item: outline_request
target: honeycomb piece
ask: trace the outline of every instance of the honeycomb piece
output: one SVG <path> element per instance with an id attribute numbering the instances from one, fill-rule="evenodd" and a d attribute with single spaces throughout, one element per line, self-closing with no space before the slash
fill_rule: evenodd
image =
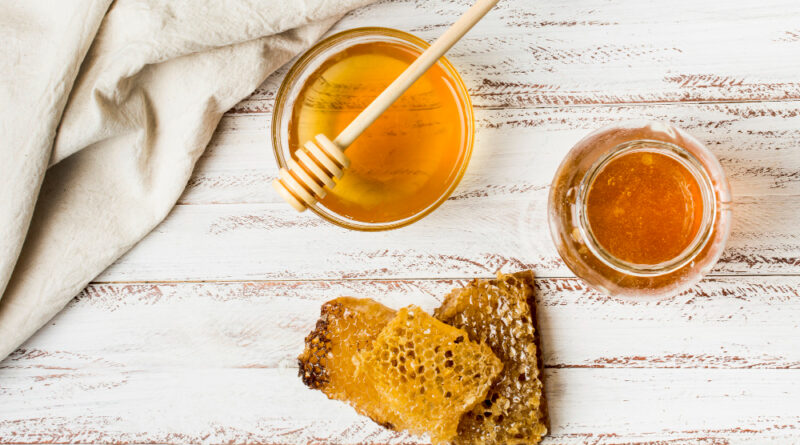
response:
<path id="1" fill-rule="evenodd" d="M 383 330 L 373 344 L 373 348 L 361 356 L 361 371 L 371 379 L 376 388 L 383 396 L 385 404 L 399 414 L 405 422 L 404 429 L 417 434 L 430 433 L 433 444 L 451 440 L 457 433 L 457 428 L 462 415 L 484 399 L 489 388 L 502 368 L 501 362 L 486 345 L 470 341 L 466 332 L 442 323 L 415 306 L 409 306 L 398 311 L 397 315 Z"/>
<path id="2" fill-rule="evenodd" d="M 461 419 L 455 444 L 523 444 L 538 443 L 548 430 L 547 413 L 543 390 L 541 357 L 536 330 L 535 306 L 533 302 L 533 273 L 529 271 L 510 275 L 498 274 L 497 280 L 474 280 L 465 288 L 453 290 L 435 312 L 436 318 L 455 327 L 465 330 L 472 340 L 486 343 L 504 364 L 503 372 L 491 388 L 486 398 Z"/>
<path id="3" fill-rule="evenodd" d="M 319 389 L 330 398 L 347 402 L 358 412 L 371 418 L 376 422 L 390 429 L 395 428 L 399 422 L 396 413 L 383 404 L 380 395 L 371 383 L 367 382 L 364 376 L 357 373 L 356 365 L 353 359 L 359 352 L 370 349 L 375 338 L 395 315 L 395 311 L 370 299 L 360 299 L 349 297 L 341 297 L 325 303 L 321 309 L 321 315 L 314 330 L 305 338 L 305 349 L 298 359 L 300 376 L 305 384 L 313 389 Z"/>

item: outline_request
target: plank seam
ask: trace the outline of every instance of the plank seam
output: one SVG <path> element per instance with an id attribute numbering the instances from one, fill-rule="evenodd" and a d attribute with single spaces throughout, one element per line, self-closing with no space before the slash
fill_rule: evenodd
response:
<path id="1" fill-rule="evenodd" d="M 700 105 L 709 104 L 713 105 L 726 104 L 767 104 L 771 103 L 782 104 L 800 102 L 800 97 L 796 98 L 780 99 L 733 99 L 673 101 L 658 101 L 660 100 L 634 102 L 630 101 L 614 102 L 583 103 L 563 104 L 543 104 L 524 106 L 489 106 L 473 105 L 474 109 L 483 111 L 543 109 L 554 108 L 578 108 L 601 107 L 638 106 L 663 106 L 686 105 Z M 251 112 L 247 111 L 235 111 L 235 107 L 224 114 L 229 115 L 273 115 L 272 111 L 255 111 Z M 470 95 L 474 98 L 480 95 Z M 271 101 L 273 99 L 264 99 Z"/>
<path id="2" fill-rule="evenodd" d="M 323 278 L 301 279 L 242 279 L 210 280 L 134 280 L 130 281 L 126 280 L 92 281 L 89 285 L 103 285 L 120 284 L 124 285 L 137 284 L 222 284 L 253 283 L 301 283 L 324 282 L 385 282 L 408 281 L 453 281 L 479 279 L 491 279 L 495 276 L 478 276 L 450 277 L 437 277 L 415 278 L 402 277 L 394 278 Z M 800 273 L 786 273 L 782 274 L 708 274 L 706 278 L 784 278 L 800 277 Z M 557 280 L 580 279 L 576 276 L 536 276 L 535 281 L 550 280 Z"/>

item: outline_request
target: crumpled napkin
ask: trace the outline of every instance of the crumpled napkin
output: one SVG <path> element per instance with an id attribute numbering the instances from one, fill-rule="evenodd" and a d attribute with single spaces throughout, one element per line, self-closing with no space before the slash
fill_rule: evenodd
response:
<path id="1" fill-rule="evenodd" d="M 223 113 L 253 91 L 269 74 L 317 40 L 344 13 L 373 0 L 107 0 L 30 0 L 0 2 L 0 135 L 0 359 L 8 355 L 68 303 L 86 285 L 162 221 L 178 199 Z"/>

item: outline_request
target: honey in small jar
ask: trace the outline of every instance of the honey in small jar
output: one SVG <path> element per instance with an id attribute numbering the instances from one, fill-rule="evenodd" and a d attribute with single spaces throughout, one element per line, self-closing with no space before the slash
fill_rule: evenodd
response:
<path id="1" fill-rule="evenodd" d="M 655 296 L 674 295 L 697 282 L 713 267 L 722 252 L 730 230 L 731 197 L 724 171 L 712 153 L 696 139 L 673 126 L 656 122 L 632 122 L 604 128 L 585 137 L 572 148 L 559 167 L 551 185 L 548 207 L 550 231 L 561 258 L 572 271 L 596 289 L 608 294 L 622 296 Z"/>
<path id="2" fill-rule="evenodd" d="M 607 161 L 594 178 L 589 187 L 586 203 L 586 215 L 592 235 L 604 249 L 619 260 L 632 264 L 653 265 L 666 262 L 677 257 L 690 246 L 700 230 L 703 214 L 703 199 L 700 185 L 687 167 L 678 158 L 655 151 L 641 150 L 623 154 Z"/>
<path id="3" fill-rule="evenodd" d="M 429 70 L 361 135 L 345 152 L 352 163 L 337 184 L 320 202 L 328 210 L 352 220 L 370 223 L 382 223 L 404 220 L 422 212 L 450 192 L 460 177 L 471 147 L 471 128 L 467 131 L 471 113 L 469 99 L 458 94 L 460 80 L 454 78 L 450 69 L 440 61 Z M 418 57 L 422 51 L 403 41 L 378 40 L 354 44 L 333 55 L 319 65 L 306 79 L 295 99 L 288 128 L 289 151 L 293 153 L 306 142 L 321 133 L 334 138 L 376 97 Z"/>

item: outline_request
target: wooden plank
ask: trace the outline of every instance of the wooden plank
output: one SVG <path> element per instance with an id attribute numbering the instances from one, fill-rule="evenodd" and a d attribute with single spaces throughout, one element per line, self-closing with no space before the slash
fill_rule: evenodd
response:
<path id="1" fill-rule="evenodd" d="M 6 369 L 62 369 L 71 374 L 89 368 L 127 368 L 144 369 L 170 367 L 278 368 L 294 366 L 304 338 L 316 323 L 322 303 L 340 295 L 371 297 L 395 309 L 412 303 L 432 311 L 450 289 L 464 284 L 465 280 L 324 281 L 207 283 L 128 283 L 92 284 L 46 328 L 0 365 Z M 618 300 L 592 292 L 578 279 L 537 279 L 539 310 L 545 365 L 554 368 L 729 368 L 800 369 L 800 277 L 729 277 L 704 280 L 689 293 L 663 301 Z"/>
<path id="2" fill-rule="evenodd" d="M 450 201 L 427 218 L 407 228 L 388 232 L 365 234 L 335 227 L 310 213 L 298 214 L 285 203 L 263 204 L 177 206 L 167 219 L 133 249 L 98 277 L 98 281 L 250 280 L 275 279 L 452 278 L 490 275 L 500 267 L 516 269 L 533 268 L 542 276 L 555 277 L 572 276 L 555 251 L 547 230 L 545 191 L 531 191 L 530 200 L 494 198 Z M 800 228 L 795 197 L 762 197 L 737 201 L 732 235 L 725 253 L 711 274 L 797 274 L 800 267 Z"/>
<path id="3" fill-rule="evenodd" d="M 313 214 L 296 214 L 273 194 L 268 183 L 276 171 L 265 133 L 268 116 L 226 116 L 181 203 L 159 228 L 100 277 L 101 281 L 237 279 L 439 278 L 466 277 L 490 273 L 505 265 L 518 268 L 535 267 L 542 276 L 571 276 L 553 249 L 545 219 L 548 188 L 554 171 L 569 148 L 591 130 L 611 123 L 638 118 L 673 121 L 699 137 L 718 155 L 730 177 L 735 196 L 733 236 L 715 274 L 747 273 L 770 274 L 800 272 L 800 214 L 794 210 L 800 203 L 800 158 L 797 154 L 800 137 L 800 102 L 781 103 L 579 107 L 482 111 L 478 113 L 478 141 L 470 168 L 453 197 L 432 215 L 408 228 L 376 235 L 348 232 L 323 222 Z M 207 206 L 212 203 L 236 205 Z"/>
<path id="4" fill-rule="evenodd" d="M 294 369 L 247 369 L 192 367 L 141 370 L 108 368 L 100 370 L 88 368 L 72 373 L 56 370 L 21 369 L 5 370 L 0 393 L 0 443 L 241 443 L 418 444 L 426 440 L 388 431 L 364 418 L 342 403 L 328 400 L 321 393 L 304 388 Z M 799 371 L 686 369 L 548 369 L 545 374 L 553 435 L 544 443 L 557 444 L 686 444 L 791 443 L 800 431 L 800 418 L 795 409 L 800 399 Z"/>
<path id="5" fill-rule="evenodd" d="M 800 12 L 800 4 L 791 0 L 704 2 L 689 0 L 658 2 L 579 0 L 566 4 L 555 0 L 542 1 L 504 1 L 448 54 L 465 79 L 477 107 L 488 108 L 542 105 L 674 102 L 679 101 L 779 100 L 800 98 L 800 83 L 796 75 L 800 67 L 800 30 L 796 18 Z M 403 29 L 431 42 L 467 8 L 470 2 L 465 0 L 384 1 L 355 11 L 335 26 L 334 31 L 363 26 L 382 26 Z M 271 111 L 271 99 L 286 70 L 281 70 L 273 76 L 247 100 L 234 107 L 237 113 Z"/>
<path id="6" fill-rule="evenodd" d="M 471 164 L 453 199 L 486 198 L 509 195 L 528 200 L 536 191 L 539 198 L 546 196 L 546 190 L 558 165 L 572 146 L 590 132 L 602 127 L 632 120 L 650 120 L 670 122 L 686 130 L 708 146 L 720 159 L 728 175 L 736 197 L 774 195 L 796 197 L 800 191 L 800 101 L 783 102 L 719 104 L 684 104 L 637 106 L 567 107 L 508 110 L 476 110 L 477 137 Z M 180 203 L 188 204 L 280 202 L 268 183 L 277 173 L 269 132 L 272 117 L 266 114 L 238 115 L 229 113 L 223 118 L 211 143 L 199 162 Z"/>
<path id="7" fill-rule="evenodd" d="M 386 431 L 346 407 L 302 386 L 293 362 L 305 334 L 313 325 L 322 302 L 337 295 L 371 296 L 394 307 L 414 303 L 432 310 L 446 291 L 464 281 L 441 280 L 393 281 L 360 280 L 327 282 L 159 283 L 93 284 L 22 348 L 0 364 L 0 443 L 329 443 L 333 444 L 422 443 L 419 439 Z M 611 299 L 587 290 L 578 279 L 538 279 L 538 301 L 553 433 L 547 443 L 571 444 L 791 442 L 799 432 L 800 418 L 793 409 L 800 401 L 799 361 L 800 277 L 729 277 L 703 281 L 694 291 L 673 299 L 656 302 Z"/>

